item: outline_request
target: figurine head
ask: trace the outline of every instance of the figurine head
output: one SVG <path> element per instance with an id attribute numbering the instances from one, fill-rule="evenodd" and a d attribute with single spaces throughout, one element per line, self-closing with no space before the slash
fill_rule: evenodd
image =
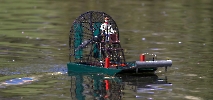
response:
<path id="1" fill-rule="evenodd" d="M 105 22 L 108 22 L 110 20 L 108 19 L 110 18 L 106 17 L 104 18 Z"/>

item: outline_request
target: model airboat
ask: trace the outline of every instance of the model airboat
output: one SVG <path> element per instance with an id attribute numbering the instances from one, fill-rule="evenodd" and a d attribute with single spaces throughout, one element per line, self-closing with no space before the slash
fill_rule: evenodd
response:
<path id="1" fill-rule="evenodd" d="M 166 71 L 168 66 L 169 68 L 172 64 L 172 60 L 157 60 L 155 59 L 156 55 L 153 55 L 153 58 L 149 61 L 145 60 L 145 54 L 141 54 L 140 56 L 140 60 L 138 61 L 128 62 L 126 61 L 123 48 L 121 46 L 119 38 L 119 31 L 115 21 L 112 18 L 112 17 L 107 14 L 103 12 L 91 11 L 82 14 L 74 21 L 70 31 L 69 40 L 70 56 L 69 54 L 70 60 L 71 61 L 67 64 L 68 72 L 87 73 L 96 73 L 113 74 L 127 72 L 133 73 L 148 72 L 152 72 L 156 71 L 158 67 L 165 67 Z"/>

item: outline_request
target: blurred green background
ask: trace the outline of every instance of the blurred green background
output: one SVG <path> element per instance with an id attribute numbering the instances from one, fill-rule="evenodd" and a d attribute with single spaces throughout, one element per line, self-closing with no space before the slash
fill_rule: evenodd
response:
<path id="1" fill-rule="evenodd" d="M 161 73 L 161 69 L 155 73 L 159 76 L 167 76 L 169 81 L 173 84 L 171 92 L 155 92 L 155 95 L 150 96 L 155 99 L 182 100 L 211 100 L 213 91 L 212 89 L 213 83 L 212 77 L 213 73 L 211 69 L 213 64 L 213 37 L 212 33 L 213 27 L 213 13 L 212 15 L 213 4 L 213 0 L 131 0 L 46 0 L 38 1 L 34 0 L 0 0 L 0 82 L 3 82 L 7 79 L 28 76 L 38 77 L 38 81 L 32 84 L 17 86 L 7 86 L 0 89 L 0 99 L 7 100 L 13 99 L 16 100 L 22 99 L 29 100 L 27 99 L 44 100 L 49 99 L 54 100 L 58 99 L 71 100 L 69 92 L 70 85 L 69 82 L 70 78 L 67 74 L 57 75 L 49 74 L 55 72 L 62 71 L 66 72 L 66 64 L 69 60 L 68 57 L 69 53 L 68 42 L 68 37 L 70 28 L 74 20 L 81 14 L 87 11 L 93 10 L 96 11 L 102 11 L 110 15 L 116 22 L 119 28 L 120 34 L 121 44 L 124 49 L 128 61 L 139 60 L 139 54 L 145 52 L 157 54 L 159 59 L 173 59 L 173 66 L 169 69 L 167 73 Z M 123 96 L 128 98 L 128 100 L 135 100 L 134 96 L 129 96 L 129 91 Z M 127 90 L 134 93 L 135 91 L 131 90 Z M 145 96 L 145 94 L 139 94 Z"/>

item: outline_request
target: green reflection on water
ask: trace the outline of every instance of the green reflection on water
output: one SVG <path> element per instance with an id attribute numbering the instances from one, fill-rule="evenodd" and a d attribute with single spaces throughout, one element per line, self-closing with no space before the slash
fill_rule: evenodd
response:
<path id="1" fill-rule="evenodd" d="M 0 80 L 0 82 L 10 79 L 16 78 L 19 77 L 23 77 L 27 75 L 22 75 L 24 74 L 20 75 L 10 76 L 7 76 L 1 75 Z"/>
<path id="2" fill-rule="evenodd" d="M 17 88 L 9 90 L 5 90 L 4 93 L 9 94 L 11 94 L 7 96 L 13 96 L 15 94 L 20 94 L 24 96 L 25 95 L 30 95 L 34 94 L 43 93 L 43 91 L 39 89 L 36 89 L 23 87 L 21 88 Z M 48 86 L 43 86 L 37 85 L 37 87 L 42 88 L 46 87 Z"/>
<path id="3" fill-rule="evenodd" d="M 212 77 L 213 73 L 211 69 L 213 63 L 212 60 L 213 43 L 212 26 L 212 6 L 213 2 L 211 0 L 193 1 L 177 1 L 173 0 L 167 1 L 146 1 L 136 0 L 132 1 L 126 0 L 110 0 L 106 1 L 98 0 L 89 0 L 85 1 L 73 0 L 72 1 L 64 0 L 59 1 L 55 0 L 51 1 L 47 0 L 40 1 L 24 0 L 14 1 L 16 0 L 1 0 L 0 3 L 0 59 L 0 69 L 6 71 L 12 72 L 17 70 L 23 73 L 27 73 L 27 70 L 35 71 L 46 71 L 47 70 L 56 64 L 65 64 L 59 67 L 66 67 L 65 65 L 68 61 L 68 36 L 70 27 L 75 18 L 86 11 L 90 10 L 103 11 L 112 16 L 117 23 L 120 30 L 122 47 L 125 49 L 126 58 L 130 61 L 139 59 L 138 55 L 144 52 L 155 53 L 162 59 L 171 58 L 174 62 L 167 75 L 170 82 L 174 84 L 173 90 L 170 98 L 174 100 L 195 98 L 206 99 L 212 99 L 212 92 L 211 87 L 213 86 Z M 62 79 L 47 77 L 42 81 L 38 81 L 38 85 L 32 84 L 32 87 L 37 89 L 32 89 L 33 93 L 28 95 L 36 94 L 38 97 L 47 99 L 51 98 L 52 100 L 58 98 L 55 96 L 43 96 L 37 94 L 42 93 L 52 95 L 57 95 L 66 94 L 66 99 L 71 95 L 67 94 L 70 87 L 65 75 Z M 14 90 L 19 93 L 19 95 L 13 94 L 9 95 L 16 97 L 25 95 L 25 91 L 29 89 L 30 91 L 30 85 L 22 86 L 15 86 L 4 89 L 8 92 L 0 97 L 5 96 Z M 59 87 L 67 91 L 60 90 L 49 93 Z M 13 77 L 20 77 L 12 74 L 6 78 Z M 57 83 L 60 79 L 62 85 L 58 86 Z M 157 96 L 168 96 L 164 93 Z M 46 90 L 39 90 L 45 86 Z M 44 75 L 44 73 L 40 72 L 40 74 Z M 1 76 L 3 81 L 5 78 Z M 26 87 L 23 91 L 22 87 Z M 54 88 L 49 88 L 54 86 Z"/>
<path id="4" fill-rule="evenodd" d="M 2 64 L 0 67 L 5 67 L 14 66 L 14 61 L 18 66 L 16 67 L 23 66 L 29 64 L 35 64 L 39 62 L 42 63 L 47 63 L 43 61 L 49 61 L 44 59 L 49 59 L 49 56 L 54 56 L 55 62 L 67 62 L 68 60 L 66 56 L 67 54 L 63 52 L 68 50 L 66 45 L 67 43 L 67 39 L 63 39 L 60 37 L 66 37 L 66 35 L 69 29 L 63 30 L 65 29 L 60 27 L 67 23 L 61 23 L 63 18 L 59 18 L 59 13 L 53 5 L 58 2 L 40 1 L 30 1 L 22 0 L 18 2 L 6 1 L 1 1 L 0 7 L 2 8 L 0 12 L 1 13 L 0 18 L 0 30 L 1 30 L 0 34 L 1 40 L 0 39 L 1 50 L 0 61 Z M 60 35 L 61 33 L 66 34 L 64 35 Z M 48 4 L 49 6 L 45 6 Z M 60 59 L 63 58 L 63 60 Z"/>

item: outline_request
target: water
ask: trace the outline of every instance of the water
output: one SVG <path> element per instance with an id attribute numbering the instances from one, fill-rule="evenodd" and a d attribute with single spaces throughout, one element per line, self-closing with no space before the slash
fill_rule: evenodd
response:
<path id="1" fill-rule="evenodd" d="M 106 1 L 98 0 L 90 0 L 84 1 L 74 0 L 70 1 L 66 0 L 42 0 L 44 1 L 21 0 L 17 1 L 13 0 L 1 0 L 0 3 L 0 75 L 0 100 L 44 100 L 48 99 L 53 100 L 59 99 L 68 100 L 75 100 L 79 98 L 88 100 L 92 99 L 110 98 L 128 100 L 143 99 L 147 100 L 151 99 L 158 100 L 164 99 L 169 100 L 211 100 L 213 97 L 213 92 L 212 88 L 213 84 L 213 72 L 211 69 L 213 63 L 211 59 L 213 50 L 212 21 L 213 17 L 212 10 L 213 1 L 209 0 L 196 1 L 192 0 L 188 1 L 177 1 L 173 0 L 167 1 L 146 1 L 136 0 L 132 1 L 126 0 L 119 0 L 115 1 L 111 0 Z M 80 75 L 68 76 L 66 72 L 66 64 L 68 61 L 68 38 L 69 30 L 73 21 L 81 14 L 90 10 L 103 11 L 112 16 L 117 23 L 120 31 L 120 38 L 122 46 L 125 50 L 125 54 L 128 61 L 133 61 L 139 59 L 139 54 L 145 52 L 157 54 L 159 59 L 173 59 L 173 65 L 166 74 L 163 69 L 158 69 L 154 75 L 142 76 L 123 76 L 107 77 L 100 75 Z M 109 89 L 100 87 L 106 86 L 106 82 L 109 86 Z"/>

